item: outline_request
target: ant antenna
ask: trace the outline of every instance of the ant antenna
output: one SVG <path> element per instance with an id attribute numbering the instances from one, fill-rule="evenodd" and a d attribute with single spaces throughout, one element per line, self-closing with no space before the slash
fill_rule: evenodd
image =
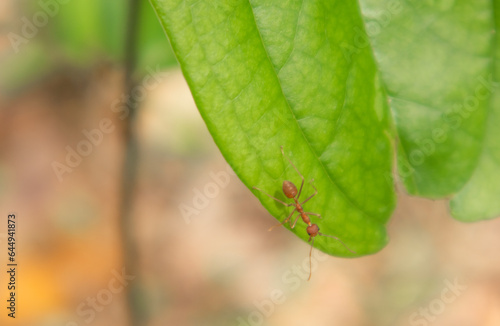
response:
<path id="1" fill-rule="evenodd" d="M 309 255 L 310 267 L 310 274 L 308 280 L 309 281 L 310 281 L 312 274 L 312 253 L 314 241 L 314 237 L 313 236 L 312 241 Z"/>
<path id="2" fill-rule="evenodd" d="M 330 235 L 328 235 L 318 232 L 318 235 L 323 236 L 329 237 L 334 239 L 338 241 L 350 252 L 354 254 L 358 254 L 356 252 L 351 249 L 341 240 L 337 237 Z"/>
<path id="3" fill-rule="evenodd" d="M 354 254 L 358 254 L 356 252 L 352 250 L 342 241 L 337 237 L 329 235 L 328 235 L 318 232 L 316 236 L 318 235 L 323 236 L 329 237 L 334 239 L 338 241 L 350 252 Z M 310 274 L 308 280 L 309 281 L 310 281 L 312 274 L 312 253 L 315 236 L 311 236 L 309 239 L 310 242 L 312 239 L 311 246 L 309 255 L 310 267 Z"/>

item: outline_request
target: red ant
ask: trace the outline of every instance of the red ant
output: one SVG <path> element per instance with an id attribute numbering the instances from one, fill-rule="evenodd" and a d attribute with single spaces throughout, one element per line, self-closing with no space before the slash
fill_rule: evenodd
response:
<path id="1" fill-rule="evenodd" d="M 268 229 L 269 231 L 275 227 L 283 225 L 290 220 L 290 228 L 294 228 L 300 216 L 304 222 L 308 225 L 306 229 L 309 236 L 308 242 L 311 242 L 311 247 L 309 255 L 310 265 L 310 274 L 308 280 L 310 280 L 312 273 L 312 263 L 311 258 L 314 241 L 314 238 L 319 235 L 332 238 L 338 241 L 350 252 L 355 254 L 357 253 L 352 250 L 342 241 L 337 237 L 321 233 L 317 224 L 312 224 L 308 215 L 313 215 L 321 218 L 320 214 L 308 212 L 304 212 L 302 205 L 315 196 L 318 192 L 316 188 L 313 184 L 314 179 L 311 179 L 310 184 L 314 188 L 315 192 L 301 203 L 298 200 L 302 191 L 305 179 L 293 163 L 285 154 L 282 145 L 281 150 L 283 157 L 286 157 L 289 162 L 300 176 L 302 180 L 300 188 L 297 192 L 297 187 L 290 181 L 284 180 L 282 188 L 286 197 L 294 200 L 294 203 L 287 203 L 268 194 L 256 187 L 253 188 L 260 191 L 269 197 L 286 206 L 294 206 L 295 208 L 284 221 Z M 296 210 L 299 213 L 292 225 L 291 219 Z"/>

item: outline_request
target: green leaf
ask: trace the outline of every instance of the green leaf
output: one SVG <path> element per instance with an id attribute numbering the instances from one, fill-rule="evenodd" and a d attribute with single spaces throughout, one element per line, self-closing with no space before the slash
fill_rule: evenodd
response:
<path id="1" fill-rule="evenodd" d="M 489 77 L 484 84 L 492 94 L 491 98 L 489 102 L 486 134 L 479 162 L 474 173 L 469 181 L 466 185 L 452 200 L 450 204 L 452 216 L 459 220 L 468 222 L 493 218 L 500 215 L 500 147 L 499 143 L 500 137 L 500 91 L 499 87 L 500 65 L 500 35 L 494 33 L 494 51 L 491 56 L 493 57 L 492 82 Z M 500 27 L 500 1 L 495 1 L 494 11 L 495 23 L 495 30 L 498 31 Z"/>
<path id="2" fill-rule="evenodd" d="M 498 66 L 495 62 L 499 56 L 497 28 L 499 20 L 499 1 L 484 0 L 478 1 L 451 0 L 443 1 L 396 1 L 385 3 L 372 0 L 361 0 L 362 9 L 386 89 L 391 101 L 391 106 L 399 134 L 398 155 L 399 175 L 410 193 L 433 197 L 439 197 L 456 194 L 450 203 L 452 216 L 463 221 L 472 221 L 494 217 L 500 215 L 500 178 L 498 173 L 500 166 L 500 148 L 496 143 L 500 135 L 498 131 L 500 101 L 497 89 Z"/>
<path id="3" fill-rule="evenodd" d="M 341 46 L 355 40 L 357 31 L 363 31 L 360 10 L 354 1 L 209 0 L 150 0 L 168 36 L 201 114 L 220 151 L 247 187 L 256 186 L 285 201 L 280 185 L 286 179 L 300 185 L 300 177 L 280 153 L 280 145 L 306 179 L 302 200 L 314 192 L 308 180 L 313 179 L 319 194 L 305 204 L 305 210 L 323 215 L 322 221 L 311 217 L 324 234 L 337 236 L 360 255 L 374 253 L 387 243 L 385 225 L 394 207 L 395 200 L 391 174 L 393 152 L 390 137 L 389 118 L 385 93 L 380 83 L 373 57 L 368 47 L 353 53 Z M 327 237 L 317 237 L 314 246 L 327 253 L 342 256 L 353 256 L 339 242 Z M 276 202 L 261 192 L 254 190 L 255 194 L 272 215 L 282 222 L 291 210 Z M 304 240 L 308 239 L 303 221 L 299 221 L 293 232 Z"/>
<path id="4" fill-rule="evenodd" d="M 389 98 L 399 137 L 398 152 L 399 176 L 410 193 L 435 198 L 452 195 L 462 188 L 476 168 L 483 143 L 485 121 L 489 97 L 484 89 L 485 96 L 478 98 L 475 93 L 482 80 L 488 76 L 491 70 L 492 36 L 493 25 L 491 0 L 469 1 L 465 0 L 427 1 L 414 0 L 381 2 L 374 0 L 361 0 L 363 12 L 381 74 Z"/>

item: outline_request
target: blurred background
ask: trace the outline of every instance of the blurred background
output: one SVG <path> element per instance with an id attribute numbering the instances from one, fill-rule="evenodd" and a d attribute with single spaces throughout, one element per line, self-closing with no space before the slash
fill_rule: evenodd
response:
<path id="1" fill-rule="evenodd" d="M 454 221 L 448 214 L 446 201 L 434 201 L 410 197 L 398 189 L 398 205 L 388 226 L 391 242 L 381 252 L 364 258 L 343 259 L 317 254 L 311 281 L 307 282 L 309 246 L 284 228 L 267 231 L 276 222 L 229 169 L 203 123 L 168 42 L 148 1 L 127 0 L 52 0 L 34 1 L 2 0 L 0 8 L 0 324 L 44 326 L 109 325 L 251 325 L 381 325 L 500 325 L 500 219 L 467 225 Z M 7 214 L 17 213 L 17 318 L 8 318 Z"/>

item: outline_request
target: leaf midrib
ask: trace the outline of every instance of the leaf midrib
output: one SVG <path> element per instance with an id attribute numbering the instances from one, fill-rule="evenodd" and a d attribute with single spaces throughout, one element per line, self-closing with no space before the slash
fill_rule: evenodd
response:
<path id="1" fill-rule="evenodd" d="M 357 205 L 350 198 L 338 184 L 334 181 L 332 177 L 328 172 L 324 165 L 319 158 L 317 154 L 313 149 L 309 141 L 300 125 L 294 112 L 292 109 L 287 97 L 285 95 L 279 78 L 278 73 L 275 68 L 270 57 L 266 46 L 265 45 L 256 20 L 255 15 L 254 9 L 251 4 L 249 0 L 247 1 L 251 10 L 255 28 L 257 31 L 260 41 L 270 65 L 273 67 L 274 77 L 275 77 L 282 95 L 285 101 L 287 107 L 291 114 L 296 125 L 307 145 L 310 151 L 319 164 L 321 168 L 328 177 L 332 185 L 336 187 L 339 192 L 343 195 L 346 200 L 351 206 L 359 211 L 364 215 L 373 220 L 379 220 Z M 294 40 L 297 33 L 298 24 L 304 1 L 302 1 L 301 6 L 301 10 L 299 10 L 297 21 L 297 25 L 294 36 Z M 295 46 L 292 43 L 292 49 L 289 55 L 291 57 L 294 51 Z M 338 119 L 335 122 L 336 125 L 338 123 Z M 284 67 L 286 63 L 280 68 L 281 69 Z M 290 59 L 288 57 L 287 61 Z"/>

